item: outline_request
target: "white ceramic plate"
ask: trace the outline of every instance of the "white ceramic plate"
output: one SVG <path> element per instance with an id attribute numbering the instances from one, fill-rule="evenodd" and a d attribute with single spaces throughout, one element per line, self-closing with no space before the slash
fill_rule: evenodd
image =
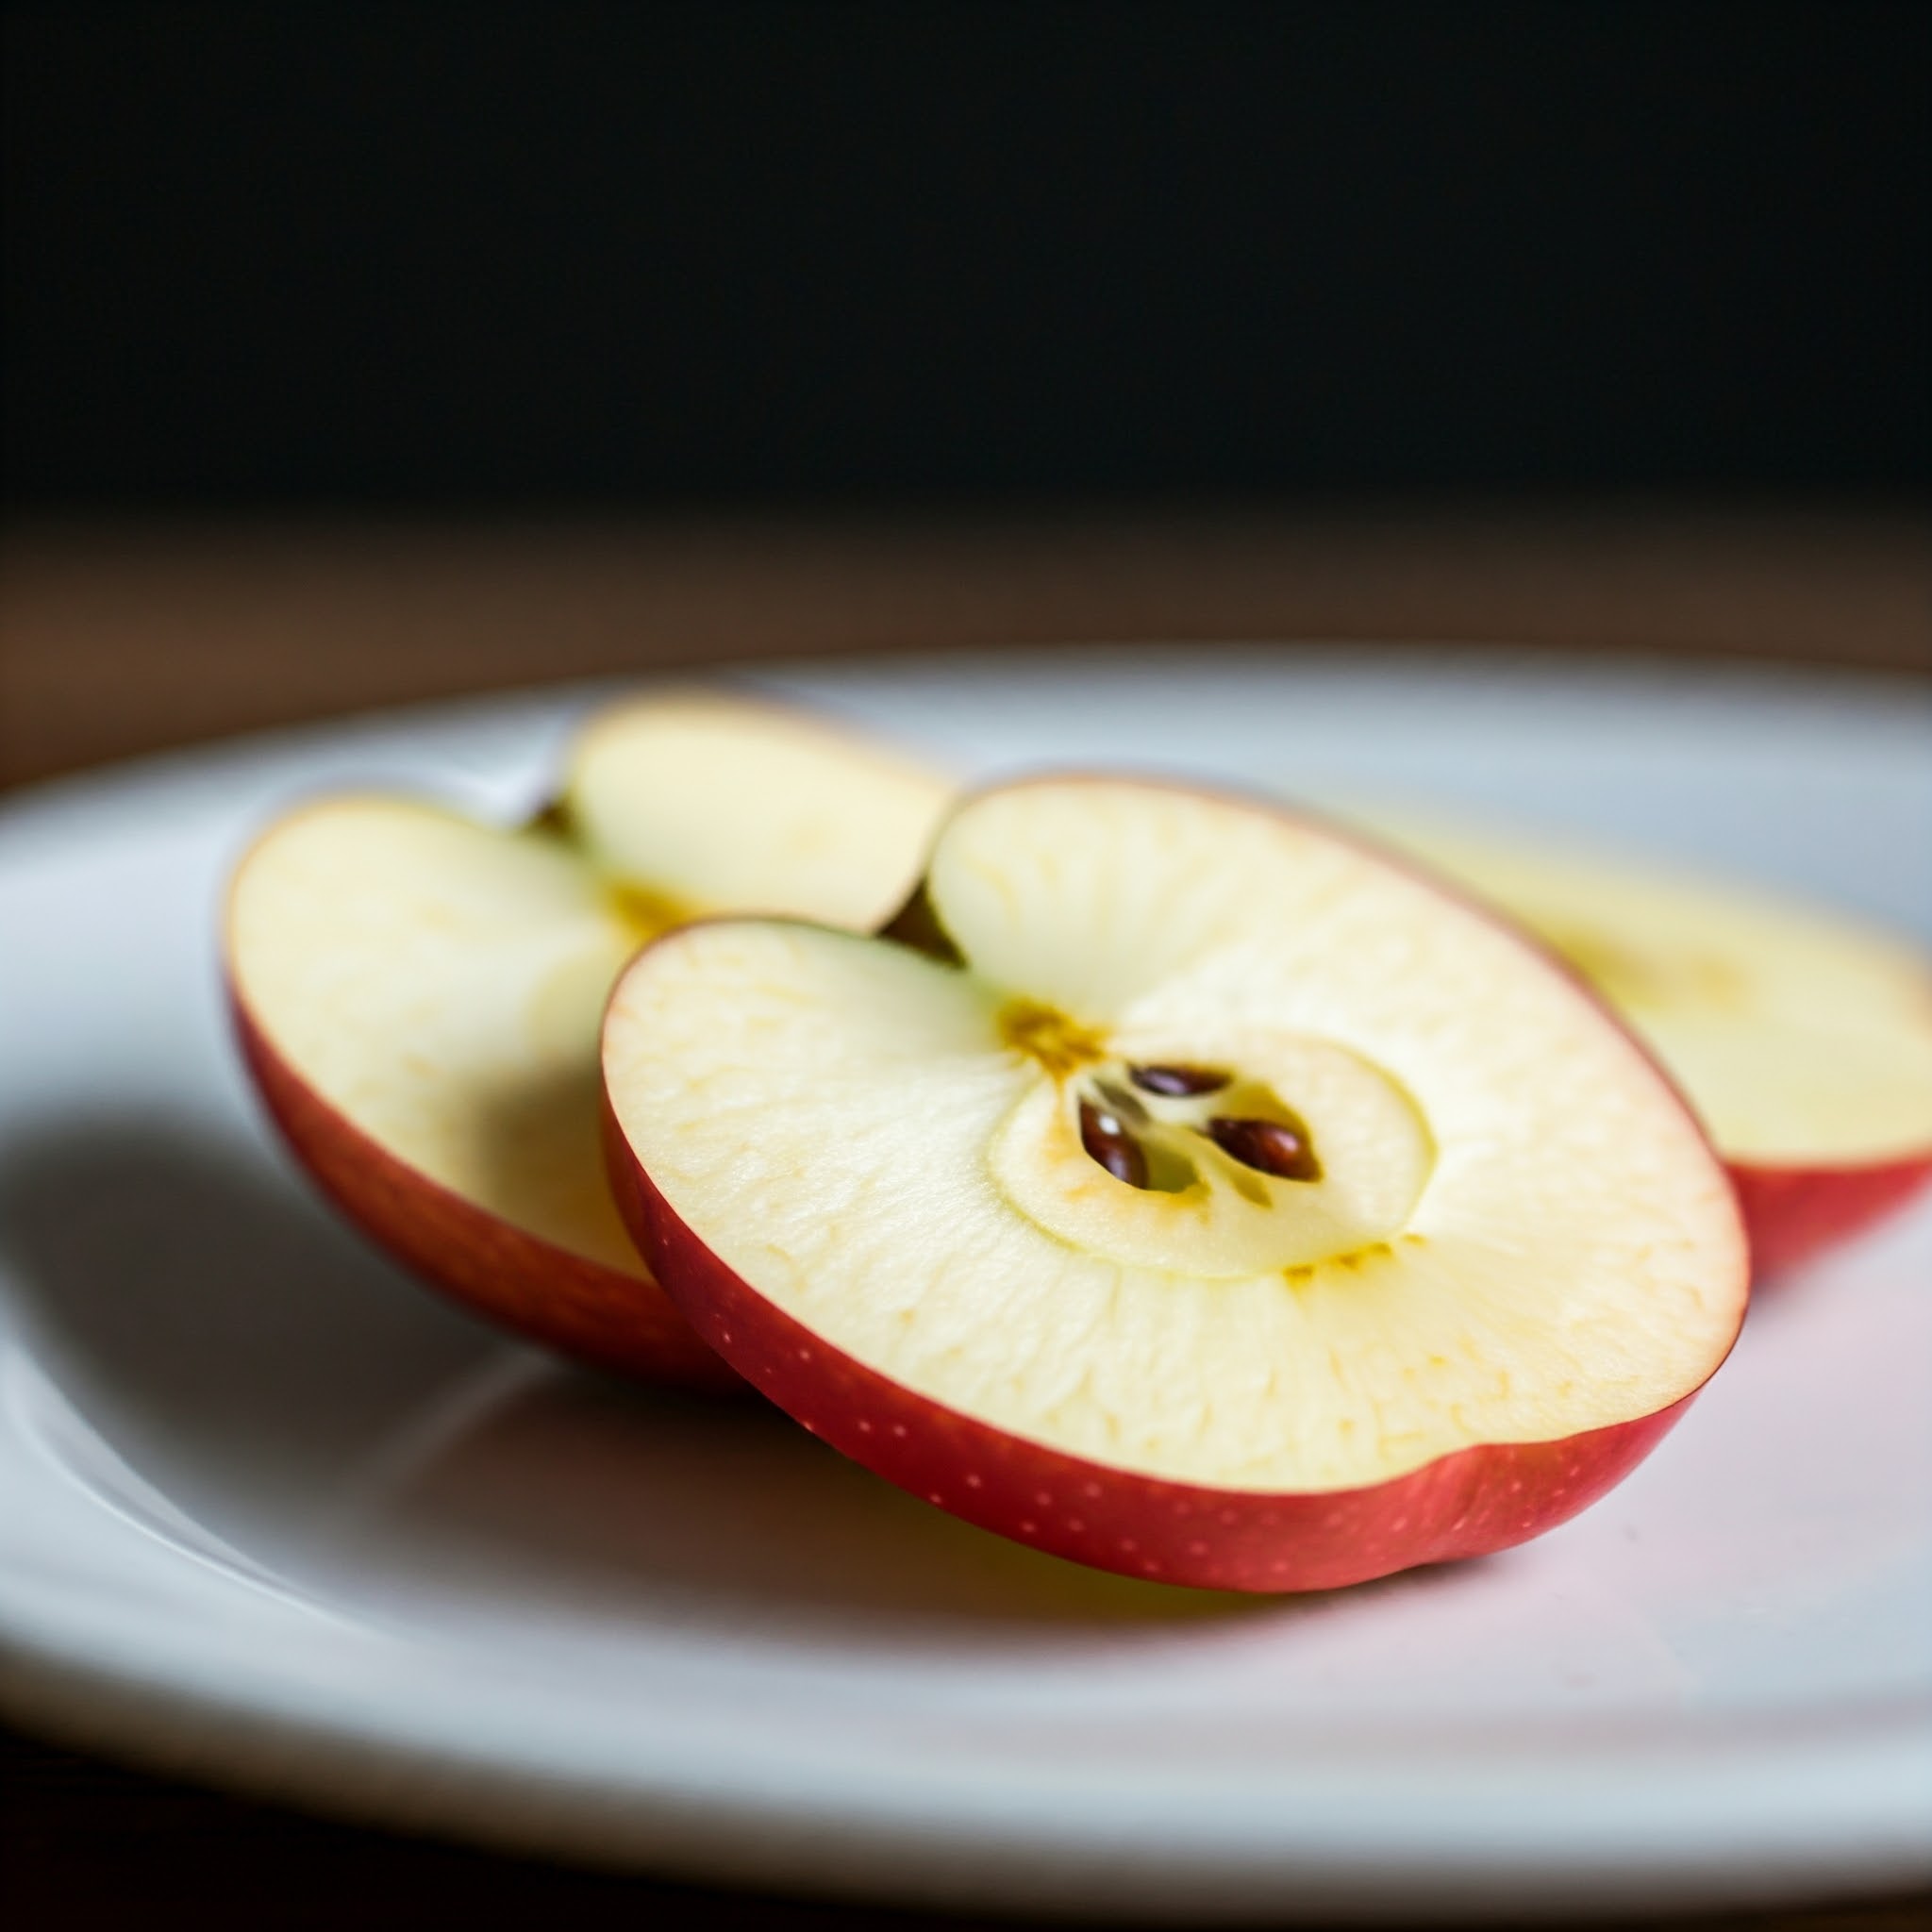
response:
<path id="1" fill-rule="evenodd" d="M 1214 1599 L 1096 1576 L 966 1528 L 872 1479 L 772 1414 L 670 1400 L 575 1374 L 494 1339 L 413 1288 L 323 1211 L 265 1135 L 228 1049 L 212 937 L 222 877 L 256 825 L 290 798 L 347 780 L 403 783 L 506 814 L 532 801 L 581 691 L 286 736 L 42 790 L 0 811 L 0 1691 L 15 1715 L 155 1760 L 352 1813 L 706 1877 L 931 1901 L 1185 1915 L 1429 1915 L 1781 1903 L 1924 1883 L 1932 1861 L 1932 1213 L 1900 1221 L 1760 1305 L 1732 1362 L 1655 1458 L 1587 1516 L 1520 1553 L 1309 1600 Z M 973 769 L 1104 760 L 1207 771 L 1332 797 L 1351 791 L 1439 795 L 1787 883 L 1922 931 L 1932 918 L 1932 730 L 1891 692 L 1836 680 L 1586 673 L 1504 659 L 1255 652 L 1070 656 L 804 673 L 767 679 L 914 737 Z"/>

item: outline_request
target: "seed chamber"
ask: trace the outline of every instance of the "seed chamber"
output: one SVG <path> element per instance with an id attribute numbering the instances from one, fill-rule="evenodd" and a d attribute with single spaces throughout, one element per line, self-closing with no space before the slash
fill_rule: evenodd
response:
<path id="1" fill-rule="evenodd" d="M 1006 1197 L 1045 1229 L 1071 1245 L 1121 1261 L 1217 1277 L 1307 1269 L 1385 1244 L 1407 1231 L 1436 1158 L 1424 1116 L 1401 1084 L 1382 1069 L 1340 1044 L 1298 1036 L 1250 1034 L 1178 1054 L 1173 1044 L 1105 1039 L 1094 1030 L 1030 1008 L 1020 1024 L 1003 1023 L 1002 1041 L 1033 1061 L 1036 1075 L 993 1137 L 988 1160 Z"/>

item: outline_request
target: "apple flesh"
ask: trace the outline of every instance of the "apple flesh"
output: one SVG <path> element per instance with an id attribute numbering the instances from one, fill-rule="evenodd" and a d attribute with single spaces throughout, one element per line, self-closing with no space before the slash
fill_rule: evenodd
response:
<path id="1" fill-rule="evenodd" d="M 522 830 L 489 828 L 421 801 L 375 795 L 327 798 L 287 814 L 247 854 L 231 883 L 225 944 L 229 994 L 245 1063 L 291 1150 L 342 1211 L 408 1265 L 475 1310 L 570 1356 L 626 1373 L 696 1386 L 738 1386 L 654 1283 L 614 1210 L 599 1154 L 598 1027 L 608 990 L 636 947 L 679 920 L 736 905 L 875 924 L 908 891 L 946 793 L 942 782 L 842 731 L 761 703 L 682 695 L 625 705 L 593 721 L 575 746 L 559 803 Z"/>
<path id="2" fill-rule="evenodd" d="M 793 915 L 869 932 L 886 920 L 905 898 L 953 791 L 948 778 L 877 741 L 799 710 L 737 697 L 689 691 L 612 706 L 588 722 L 572 747 L 560 807 L 570 833 L 601 874 L 641 901 L 646 924 L 658 930 L 673 920 L 742 909 Z"/>
<path id="3" fill-rule="evenodd" d="M 1897 1209 L 1932 1181 L 1932 963 L 1907 943 L 1845 920 L 1755 892 L 1606 860 L 1596 855 L 1378 813 L 1368 822 L 1407 850 L 1503 909 L 1550 945 L 1594 986 L 1669 1069 L 1706 1124 L 1737 1186 L 1759 1278 L 1792 1268 Z"/>
<path id="4" fill-rule="evenodd" d="M 908 929 L 923 947 L 784 920 L 715 920 L 661 937 L 625 969 L 605 1017 L 607 1144 L 618 1203 L 663 1285 L 707 1343 L 810 1429 L 889 1479 L 983 1526 L 1092 1565 L 1179 1583 L 1263 1591 L 1326 1588 L 1523 1541 L 1588 1505 L 1651 1449 L 1731 1347 L 1745 1304 L 1746 1250 L 1730 1185 L 1674 1088 L 1593 997 L 1510 928 L 1336 833 L 1251 804 L 1151 784 L 1095 779 L 1024 782 L 969 799 L 940 833 Z"/>

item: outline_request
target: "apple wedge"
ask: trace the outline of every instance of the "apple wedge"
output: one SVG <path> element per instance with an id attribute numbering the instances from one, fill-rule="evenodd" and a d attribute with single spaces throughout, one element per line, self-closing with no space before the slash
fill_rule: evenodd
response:
<path id="1" fill-rule="evenodd" d="M 1380 813 L 1369 817 L 1376 831 L 1503 909 L 1561 954 L 1615 1008 L 1676 1078 L 1729 1168 L 1740 1195 L 1759 1278 L 1786 1270 L 1867 1226 L 1932 1182 L 1932 962 L 1906 942 L 1846 920 L 1755 892 L 1608 860 L 1589 853 Z"/>
<path id="2" fill-rule="evenodd" d="M 636 948 L 680 919 L 736 906 L 874 926 L 907 894 L 948 791 L 942 781 L 857 737 L 772 705 L 683 693 L 624 705 L 593 720 L 575 743 L 559 802 L 522 830 L 488 828 L 428 803 L 378 795 L 326 798 L 291 811 L 258 841 L 234 874 L 226 914 L 225 966 L 242 1047 L 263 1099 L 296 1156 L 350 1218 L 420 1274 L 475 1308 L 549 1346 L 608 1368 L 696 1385 L 735 1385 L 737 1378 L 698 1341 L 649 1276 L 612 1207 L 599 1149 L 598 1026 L 609 986 Z"/>
<path id="3" fill-rule="evenodd" d="M 1655 1444 L 1730 1349 L 1747 1295 L 1745 1242 L 1726 1176 L 1667 1078 L 1585 989 L 1511 928 L 1332 830 L 1249 802 L 1151 783 L 1077 777 L 1018 783 L 968 799 L 941 831 L 903 942 L 780 920 L 719 919 L 667 934 L 634 959 L 613 991 L 603 1032 L 608 1155 L 618 1202 L 665 1288 L 708 1344 L 812 1431 L 898 1485 L 983 1526 L 1091 1565 L 1175 1582 L 1265 1591 L 1329 1587 L 1512 1545 L 1567 1518 L 1611 1486 Z"/>

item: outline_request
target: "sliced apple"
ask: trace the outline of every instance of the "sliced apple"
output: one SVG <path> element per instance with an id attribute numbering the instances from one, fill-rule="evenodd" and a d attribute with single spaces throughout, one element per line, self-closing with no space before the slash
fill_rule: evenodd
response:
<path id="1" fill-rule="evenodd" d="M 1617 1008 L 1677 1079 L 1733 1174 L 1760 1277 L 1787 1269 L 1866 1226 L 1932 1182 L 1932 962 L 1906 941 L 1768 895 L 1608 860 L 1592 854 L 1391 814 L 1372 815 L 1376 829 L 1509 913 L 1561 954 Z"/>
<path id="2" fill-rule="evenodd" d="M 660 895 L 641 908 L 649 924 L 724 910 L 758 909 L 871 931 L 895 911 L 916 875 L 953 787 L 939 773 L 869 738 L 788 708 L 689 691 L 617 705 L 591 719 L 573 745 L 562 804 L 571 832 L 603 872 L 631 891 Z"/>
<path id="3" fill-rule="evenodd" d="M 662 937 L 629 965 L 612 995 L 603 1036 L 609 1160 L 620 1205 L 667 1291 L 713 1349 L 815 1432 L 897 1484 L 986 1527 L 1096 1566 L 1184 1583 L 1265 1591 L 1327 1587 L 1511 1545 L 1568 1517 L 1617 1481 L 1659 1438 L 1731 1346 L 1745 1304 L 1745 1244 L 1728 1182 L 1674 1089 L 1593 997 L 1510 928 L 1330 830 L 1247 803 L 1151 784 L 1078 778 L 1021 783 L 970 799 L 941 831 L 911 922 L 925 948 L 779 920 L 710 921 Z"/>
<path id="4" fill-rule="evenodd" d="M 947 792 L 943 782 L 845 732 L 769 705 L 683 694 L 625 705 L 593 721 L 576 744 L 560 803 L 522 831 L 491 829 L 424 802 L 369 795 L 325 799 L 291 812 L 259 839 L 235 874 L 226 918 L 226 971 L 243 1054 L 270 1110 L 297 1156 L 351 1218 L 429 1280 L 533 1339 L 607 1367 L 706 1386 L 736 1383 L 653 1283 L 612 1207 L 598 1147 L 598 1025 L 609 986 L 634 949 L 681 918 L 738 906 L 875 925 L 908 891 Z"/>

